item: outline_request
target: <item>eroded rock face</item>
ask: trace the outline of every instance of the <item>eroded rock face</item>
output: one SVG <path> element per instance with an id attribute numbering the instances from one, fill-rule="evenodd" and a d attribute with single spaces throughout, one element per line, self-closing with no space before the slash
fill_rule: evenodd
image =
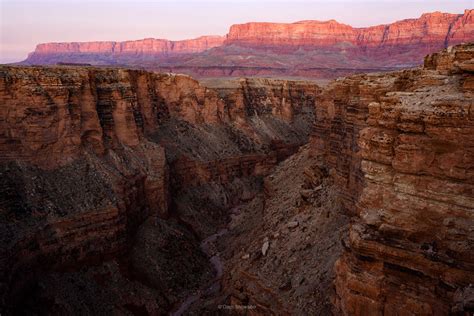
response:
<path id="1" fill-rule="evenodd" d="M 335 304 L 336 312 L 347 315 L 378 315 L 387 314 L 440 315 L 473 311 L 468 299 L 461 299 L 473 282 L 473 215 L 474 203 L 472 166 L 474 162 L 474 145 L 472 141 L 474 122 L 471 114 L 473 106 L 472 71 L 470 67 L 474 57 L 474 48 L 471 44 L 452 48 L 426 58 L 425 68 L 394 73 L 354 76 L 334 82 L 322 96 L 316 115 L 317 119 L 312 142 L 313 153 L 323 156 L 341 193 L 346 209 L 355 215 L 355 220 L 351 227 L 344 254 L 336 265 L 336 289 Z"/>
<path id="2" fill-rule="evenodd" d="M 239 116 L 233 114 L 235 104 L 222 99 L 218 92 L 204 86 L 187 76 L 158 74 L 132 70 L 67 67 L 1 67 L 0 72 L 0 163 L 1 287 L 2 311 L 13 313 L 69 313 L 77 309 L 87 313 L 135 312 L 156 314 L 168 312 L 189 292 L 213 275 L 207 259 L 199 248 L 199 239 L 210 233 L 226 220 L 228 207 L 252 196 L 258 189 L 261 177 L 308 139 L 314 110 L 314 99 L 321 89 L 315 85 L 304 85 L 294 96 L 272 92 L 290 84 L 284 81 L 259 86 L 259 98 L 267 94 L 276 104 L 263 104 L 248 91 Z M 229 99 L 243 99 L 241 88 L 225 92 Z M 165 266 L 177 258 L 183 258 L 170 269 Z"/>

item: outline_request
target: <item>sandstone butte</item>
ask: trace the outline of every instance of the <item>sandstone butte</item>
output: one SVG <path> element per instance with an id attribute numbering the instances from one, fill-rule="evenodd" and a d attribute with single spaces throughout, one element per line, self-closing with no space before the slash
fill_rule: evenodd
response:
<path id="1" fill-rule="evenodd" d="M 23 64 L 86 63 L 94 65 L 124 65 L 154 70 L 189 74 L 200 77 L 208 77 L 270 75 L 331 78 L 358 72 L 385 71 L 416 66 L 422 64 L 424 56 L 452 45 L 474 41 L 474 14 L 472 9 L 468 9 L 462 14 L 453 14 L 437 12 L 423 14 L 420 18 L 397 21 L 391 24 L 362 28 L 356 28 L 334 21 L 302 21 L 294 23 L 251 23 L 232 25 L 227 36 L 204 36 L 193 40 L 173 41 L 157 39 L 147 39 L 134 41 L 114 42 L 54 43 L 39 44 L 34 52 L 30 54 Z"/>
<path id="2" fill-rule="evenodd" d="M 187 76 L 114 68 L 0 66 L 0 306 L 2 314 L 100 314 L 121 313 L 164 314 L 177 309 L 186 298 L 211 283 L 219 289 L 189 308 L 197 314 L 213 313 L 217 304 L 251 304 L 256 315 L 305 312 L 313 315 L 324 310 L 339 315 L 468 315 L 474 311 L 474 171 L 474 44 L 454 46 L 426 57 L 423 67 L 389 73 L 361 74 L 339 79 L 322 88 L 312 82 L 263 79 L 241 79 L 231 85 L 209 88 Z M 240 216 L 213 251 L 226 251 L 221 279 L 217 279 L 198 242 Z M 349 226 L 338 220 L 307 229 L 313 218 L 329 221 L 339 214 L 351 218 Z M 316 205 L 328 186 L 332 187 L 334 203 Z M 315 164 L 305 166 L 304 154 L 313 157 Z M 298 226 L 290 225 L 295 219 L 286 216 L 290 211 L 296 214 Z M 243 204 L 241 214 L 229 214 L 237 206 Z M 278 163 L 294 153 L 277 170 L 273 172 Z M 261 250 L 265 241 L 269 246 L 264 257 Z"/>

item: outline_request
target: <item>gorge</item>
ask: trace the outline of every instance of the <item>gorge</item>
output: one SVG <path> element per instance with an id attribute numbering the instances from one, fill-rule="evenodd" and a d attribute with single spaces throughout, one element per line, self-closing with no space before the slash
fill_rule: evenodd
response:
<path id="1" fill-rule="evenodd" d="M 2 314 L 74 314 L 164 315 L 178 311 L 196 292 L 200 295 L 181 310 L 186 314 L 210 314 L 230 312 L 253 315 L 305 314 L 310 315 L 468 315 L 474 312 L 474 141 L 474 44 L 462 44 L 427 56 L 422 67 L 386 73 L 358 74 L 336 80 L 323 87 L 313 81 L 254 78 L 243 78 L 227 83 L 205 84 L 185 75 L 155 73 L 134 69 L 75 66 L 0 66 L 0 305 Z M 203 291 L 203 285 L 214 284 L 217 277 L 218 291 Z M 208 261 L 217 255 L 220 265 Z"/>

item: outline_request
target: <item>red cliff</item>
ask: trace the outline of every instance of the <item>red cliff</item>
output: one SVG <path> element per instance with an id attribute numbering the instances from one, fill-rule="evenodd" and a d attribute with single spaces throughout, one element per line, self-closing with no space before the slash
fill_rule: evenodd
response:
<path id="1" fill-rule="evenodd" d="M 258 47 L 275 45 L 308 46 L 332 46 L 349 47 L 353 46 L 361 48 L 386 46 L 391 45 L 403 45 L 431 43 L 438 45 L 449 45 L 472 40 L 474 35 L 474 29 L 473 10 L 465 10 L 465 14 L 453 14 L 437 12 L 424 14 L 419 19 L 408 19 L 389 24 L 363 28 L 354 28 L 348 25 L 342 24 L 334 20 L 324 21 L 302 21 L 290 24 L 282 23 L 251 23 L 232 25 L 225 44 L 249 45 Z"/>
<path id="2" fill-rule="evenodd" d="M 146 39 L 134 41 L 114 42 L 53 43 L 38 45 L 35 51 L 22 63 L 29 64 L 83 63 L 94 65 L 122 65 L 146 68 L 152 70 L 190 74 L 194 76 L 205 77 L 272 75 L 307 77 L 332 78 L 353 73 L 383 71 L 416 66 L 422 64 L 424 56 L 449 46 L 474 40 L 474 27 L 473 10 L 469 9 L 462 14 L 453 14 L 436 12 L 424 14 L 419 18 L 402 20 L 391 24 L 362 28 L 357 28 L 334 21 L 302 21 L 294 23 L 272 23 L 256 22 L 233 25 L 226 37 L 204 36 L 193 40 L 173 41 L 158 39 Z"/>

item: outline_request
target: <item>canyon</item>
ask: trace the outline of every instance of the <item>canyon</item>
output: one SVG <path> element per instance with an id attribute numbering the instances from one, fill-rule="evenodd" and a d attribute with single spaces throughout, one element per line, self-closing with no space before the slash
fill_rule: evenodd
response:
<path id="1" fill-rule="evenodd" d="M 1 313 L 11 314 L 133 313 L 163 314 L 173 309 L 185 295 L 212 277 L 212 270 L 199 247 L 199 241 L 225 222 L 227 209 L 251 198 L 258 190 L 261 180 L 278 163 L 308 141 L 313 119 L 314 99 L 320 88 L 312 83 L 257 79 L 241 80 L 236 87 L 211 90 L 186 75 L 157 74 L 136 70 L 65 67 L 2 67 L 0 71 L 1 115 L 0 125 L 1 199 Z"/>
<path id="2" fill-rule="evenodd" d="M 137 41 L 113 42 L 52 43 L 39 44 L 22 64 L 27 65 L 52 65 L 60 63 L 70 63 L 132 67 L 163 72 L 185 73 L 198 78 L 213 77 L 271 76 L 276 77 L 334 78 L 351 74 L 395 70 L 422 65 L 424 56 L 452 45 L 474 41 L 474 10 L 468 9 L 462 14 L 453 14 L 437 12 L 427 13 L 416 19 L 406 19 L 389 24 L 362 28 L 355 28 L 333 20 L 325 21 L 302 21 L 294 23 L 266 23 L 256 22 L 232 25 L 227 36 L 204 36 L 193 40 L 171 41 L 151 38 Z"/>
<path id="3" fill-rule="evenodd" d="M 468 315 L 474 312 L 474 142 L 474 44 L 462 44 L 426 56 L 422 67 L 385 73 L 359 74 L 335 80 L 323 86 L 309 80 L 243 78 L 231 81 L 199 82 L 189 76 L 121 68 L 70 66 L 0 66 L 0 305 L 2 314 L 117 314 L 124 315 L 211 314 L 285 315 L 292 314 L 323 315 Z"/>

